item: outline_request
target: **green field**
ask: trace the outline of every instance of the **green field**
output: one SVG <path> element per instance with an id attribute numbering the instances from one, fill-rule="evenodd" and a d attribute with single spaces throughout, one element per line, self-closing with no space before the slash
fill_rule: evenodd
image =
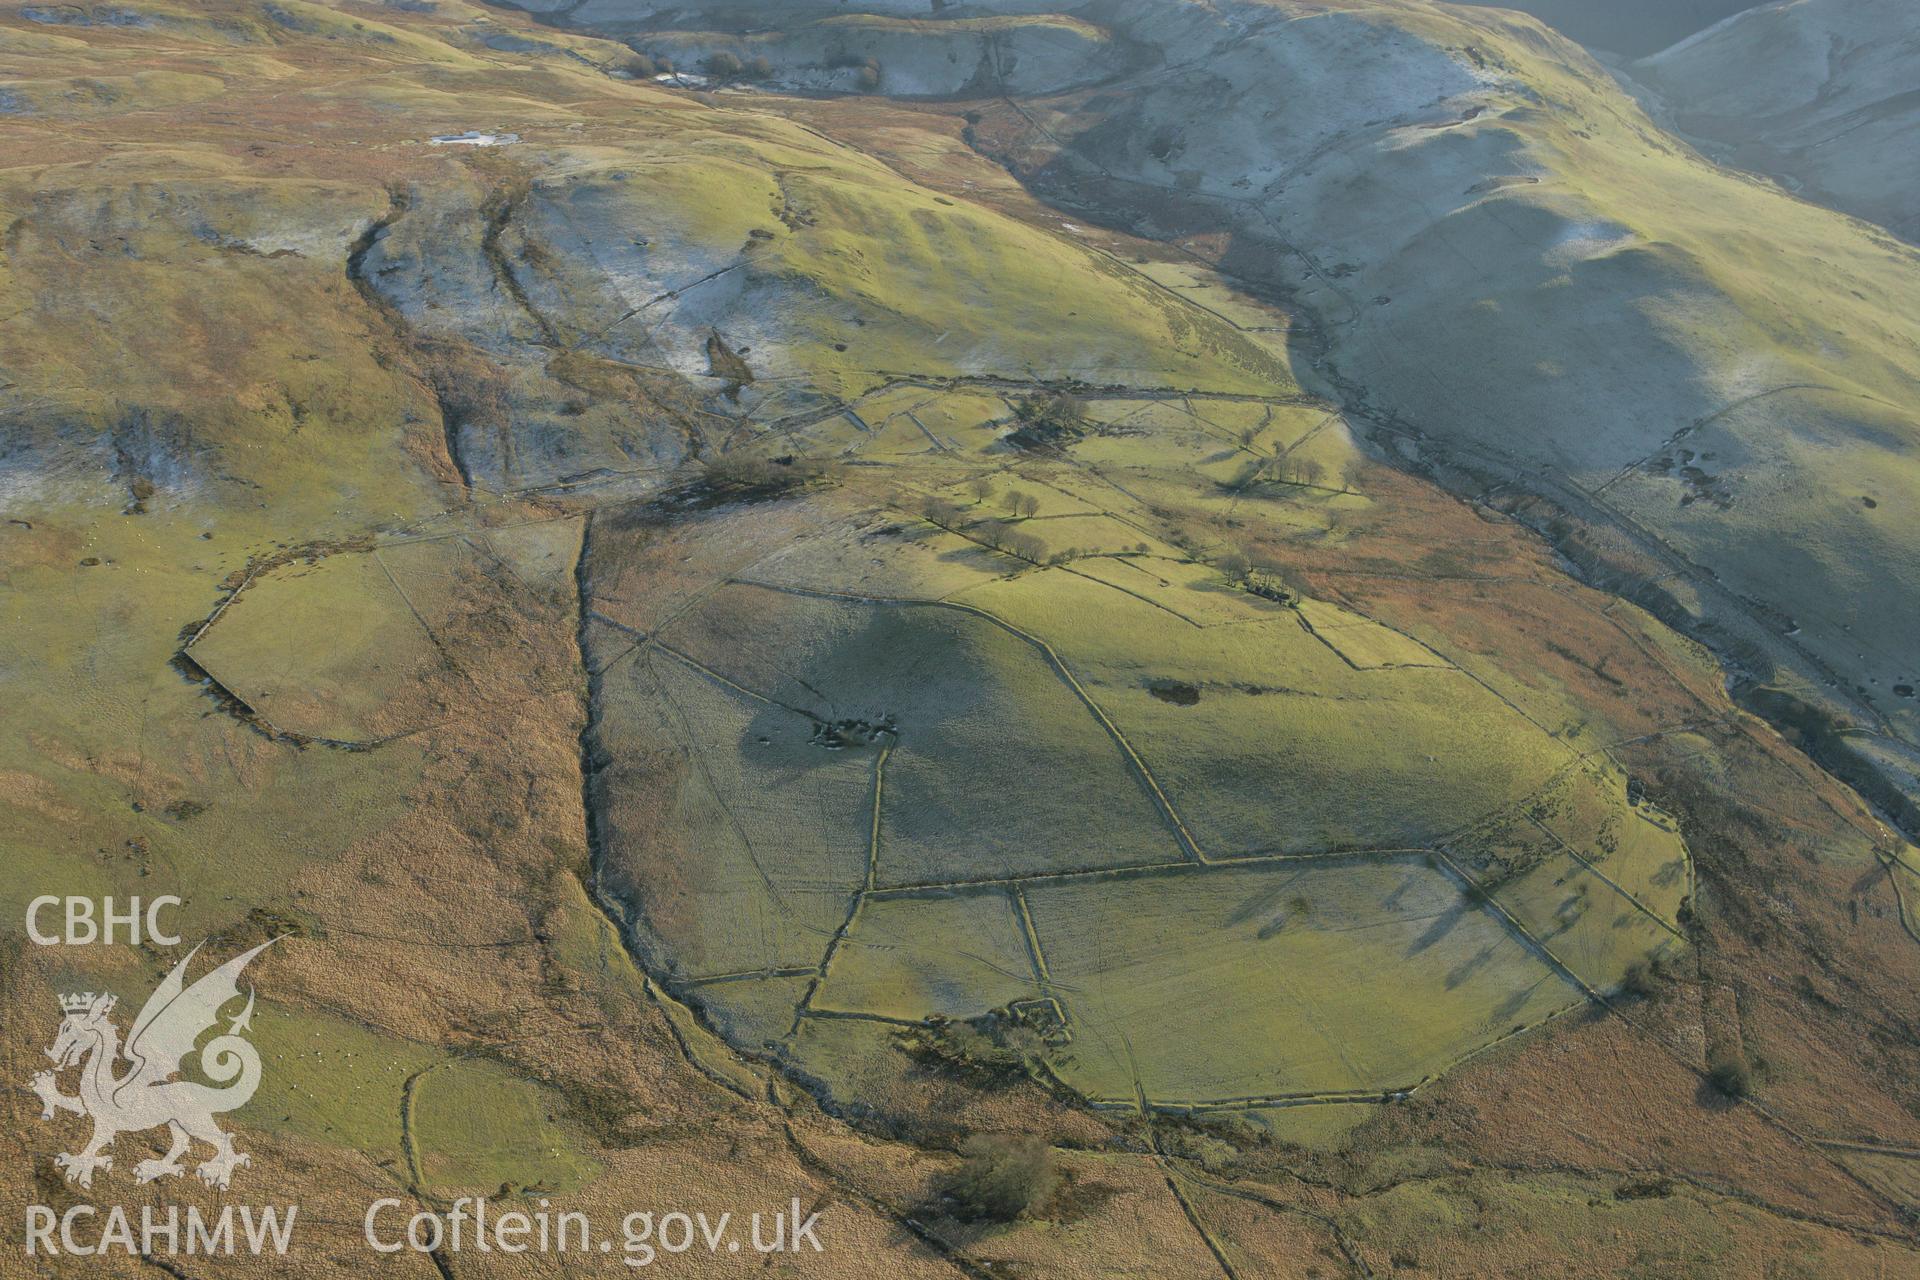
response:
<path id="1" fill-rule="evenodd" d="M 925 489 L 954 513 L 943 530 L 912 516 L 914 497 L 852 521 L 728 551 L 687 530 L 637 552 L 647 562 L 733 566 L 673 606 L 651 606 L 652 632 L 592 628 L 594 652 L 607 655 L 599 693 L 616 866 L 671 983 L 738 1046 L 778 1052 L 838 1095 L 883 1098 L 902 1087 L 894 1037 L 928 1020 L 1031 1027 L 1030 1066 L 1103 1105 L 1236 1115 L 1290 1133 L 1298 1106 L 1340 1108 L 1330 1134 L 1352 1128 L 1351 1106 L 1422 1085 L 1458 1060 L 1621 982 L 1630 964 L 1678 947 L 1676 917 L 1692 871 L 1670 819 L 1628 799 L 1624 774 L 1575 752 L 1436 645 L 1330 600 L 1267 600 L 1231 586 L 1126 486 L 1025 462 L 988 471 L 984 497 L 958 459 L 925 460 Z M 1006 493 L 1035 496 L 1022 530 L 1102 529 L 1063 564 L 1043 568 L 982 544 L 990 521 L 1008 519 Z M 1202 480 L 1178 452 L 1154 466 L 1145 433 L 1129 441 L 1142 477 L 1189 494 Z M 1203 429 L 1187 413 L 1151 401 L 1137 419 L 1180 437 Z M 1001 447 L 986 437 L 972 456 L 991 465 Z M 804 503 L 782 519 L 807 531 Z"/>
<path id="2" fill-rule="evenodd" d="M 571 1192 L 600 1175 L 600 1165 L 581 1152 L 562 1115 L 563 1095 L 517 1075 L 500 1064 L 481 1059 L 455 1059 L 418 1074 L 412 1082 L 407 1114 L 423 1186 L 447 1197 L 459 1194 L 497 1194 L 505 1187 L 540 1195 Z"/>
<path id="3" fill-rule="evenodd" d="M 884 772 L 875 883 L 881 886 L 947 882 L 1158 861 L 1180 856 L 1173 835 L 1107 733 L 1033 644 L 975 613 L 952 608 L 830 599 L 735 585 L 717 593 L 664 632 L 662 644 L 678 647 L 740 686 L 761 692 L 815 731 L 825 754 L 890 747 Z M 1047 781 L 1057 770 L 1077 780 L 1069 792 Z"/>
<path id="4" fill-rule="evenodd" d="M 1390 861 L 1337 860 L 1181 873 L 1168 878 L 1034 886 L 1026 891 L 1054 987 L 1067 1007 L 1076 1033 L 1061 1074 L 1090 1095 L 1117 1101 L 1194 1102 L 1406 1089 L 1439 1072 L 1458 1057 L 1580 1000 L 1580 994 L 1447 876 L 1414 858 Z"/>

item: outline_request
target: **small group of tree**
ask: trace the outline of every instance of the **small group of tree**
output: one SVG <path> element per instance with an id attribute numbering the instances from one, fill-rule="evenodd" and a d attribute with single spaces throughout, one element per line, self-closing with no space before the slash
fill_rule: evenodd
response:
<path id="1" fill-rule="evenodd" d="M 715 80 L 728 81 L 746 79 L 760 81 L 768 79 L 774 74 L 771 62 L 762 55 L 745 61 L 732 52 L 720 51 L 709 56 L 705 63 L 705 70 Z"/>
<path id="2" fill-rule="evenodd" d="M 964 510 L 950 500 L 937 496 L 929 496 L 921 506 L 921 515 L 931 523 L 949 531 L 956 529 L 964 519 Z"/>
<path id="3" fill-rule="evenodd" d="M 1644 1174 L 1627 1178 L 1615 1188 L 1614 1197 L 1618 1200 L 1664 1199 L 1672 1196 L 1676 1188 L 1675 1182 L 1669 1177 L 1659 1174 Z"/>
<path id="4" fill-rule="evenodd" d="M 1722 1048 L 1711 1054 L 1708 1064 L 1708 1079 L 1721 1094 L 1732 1099 L 1743 1099 L 1751 1094 L 1753 1083 L 1753 1069 L 1745 1054 L 1736 1049 Z"/>
<path id="5" fill-rule="evenodd" d="M 982 1088 L 999 1089 L 1031 1077 L 1031 1063 L 1045 1046 L 1038 1033 L 997 1013 L 966 1023 L 935 1017 L 922 1026 L 902 1031 L 896 1038 L 897 1045 L 921 1070 L 947 1076 Z"/>
<path id="6" fill-rule="evenodd" d="M 1065 563 L 1081 554 L 1078 547 L 1050 551 L 1043 539 L 995 518 L 969 526 L 967 509 L 944 497 L 932 495 L 921 503 L 920 514 L 930 523 L 950 532 L 960 532 L 995 550 L 1038 565 L 1056 565 Z M 1016 495 L 1025 501 L 1006 503 L 1009 509 L 1031 515 L 1038 505 L 1031 495 Z M 991 488 L 982 494 L 976 481 L 974 492 L 983 501 L 991 495 Z"/>
<path id="7" fill-rule="evenodd" d="M 1276 569 L 1266 566 L 1256 565 L 1244 552 L 1232 550 L 1219 557 L 1214 563 L 1231 584 L 1260 597 L 1282 604 L 1292 604 L 1299 596 Z"/>
<path id="8" fill-rule="evenodd" d="M 851 69 L 855 70 L 854 83 L 856 88 L 863 92 L 874 92 L 880 87 L 882 80 L 881 65 L 877 58 L 849 51 L 843 51 L 830 58 L 828 64 L 831 69 Z"/>
<path id="9" fill-rule="evenodd" d="M 990 547 L 1034 564 L 1048 563 L 1048 553 L 1045 543 L 1034 535 L 1013 528 L 1002 521 L 993 520 L 982 523 L 977 532 L 980 539 Z"/>
<path id="10" fill-rule="evenodd" d="M 1313 459 L 1297 459 L 1284 455 L 1255 462 L 1246 472 L 1242 481 L 1242 488 L 1257 483 L 1270 483 L 1311 487 L 1326 487 L 1327 469 L 1321 462 Z"/>
<path id="11" fill-rule="evenodd" d="M 675 69 L 670 59 L 656 57 L 643 53 L 637 53 L 621 63 L 617 70 L 629 78 L 638 80 L 651 79 L 657 75 L 670 73 Z"/>
<path id="12" fill-rule="evenodd" d="M 1041 505 L 1039 499 L 1030 493 L 1010 490 L 1002 497 L 1002 505 L 1011 513 L 1022 518 L 1030 518 L 1037 514 Z"/>
<path id="13" fill-rule="evenodd" d="M 1301 596 L 1278 572 L 1270 568 L 1256 568 L 1245 581 L 1244 586 L 1249 593 L 1278 604 L 1294 605 Z"/>
<path id="14" fill-rule="evenodd" d="M 768 458 L 737 454 L 722 454 L 703 461 L 701 482 L 712 495 L 730 499 L 774 496 L 803 486 L 824 476 L 824 469 L 816 463 L 790 457 Z"/>
<path id="15" fill-rule="evenodd" d="M 1622 986 L 1623 992 L 1637 999 L 1658 999 L 1664 994 L 1670 980 L 1670 976 L 1663 956 L 1656 955 L 1651 960 L 1637 961 L 1630 964 L 1623 975 Z"/>
<path id="16" fill-rule="evenodd" d="M 1322 486 L 1326 476 L 1326 469 L 1322 463 L 1313 459 L 1302 459 L 1282 458 L 1276 470 L 1276 478 L 1281 482 L 1316 487 Z"/>
<path id="17" fill-rule="evenodd" d="M 1059 1189 L 1060 1179 L 1051 1148 L 1039 1139 L 1025 1135 L 1003 1134 L 979 1134 L 970 1137 L 961 1145 L 962 1163 L 946 1180 L 942 1190 L 956 1217 L 967 1220 L 1005 1223 L 1042 1214 Z"/>
<path id="18" fill-rule="evenodd" d="M 1018 447 L 1030 449 L 1048 448 L 1085 433 L 1087 405 L 1081 397 L 1064 391 L 1023 396 L 1013 404 L 1017 427 L 1006 439 Z"/>

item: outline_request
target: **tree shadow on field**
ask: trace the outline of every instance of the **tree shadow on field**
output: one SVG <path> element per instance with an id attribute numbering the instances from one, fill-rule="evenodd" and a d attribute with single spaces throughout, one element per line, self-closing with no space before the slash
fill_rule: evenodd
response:
<path id="1" fill-rule="evenodd" d="M 1397 910 L 1401 900 L 1412 888 L 1415 882 L 1413 878 L 1409 877 L 1401 880 L 1381 903 L 1383 910 L 1392 911 Z"/>
<path id="2" fill-rule="evenodd" d="M 1277 913 L 1285 895 L 1299 877 L 1291 874 L 1276 883 L 1252 892 L 1226 916 L 1225 925 L 1231 927 L 1245 924 L 1261 916 L 1270 916 Z"/>
<path id="3" fill-rule="evenodd" d="M 1495 1007 L 1490 1016 L 1489 1022 L 1496 1027 L 1505 1024 L 1522 1010 L 1539 984 L 1535 983 L 1515 988 Z"/>
<path id="4" fill-rule="evenodd" d="M 1548 929 L 1535 931 L 1542 941 L 1551 941 L 1572 930 L 1582 919 L 1590 907 L 1584 887 L 1563 899 L 1554 910 L 1550 918 L 1554 925 Z"/>
<path id="5" fill-rule="evenodd" d="M 1405 956 L 1410 957 L 1417 955 L 1446 938 L 1465 915 L 1474 909 L 1466 901 L 1462 900 L 1453 904 L 1431 921 L 1427 929 L 1408 946 Z"/>
<path id="6" fill-rule="evenodd" d="M 1444 988 L 1450 991 L 1454 990 L 1487 964 L 1493 957 L 1498 948 L 1497 943 L 1489 943 L 1450 971 L 1444 980 Z"/>

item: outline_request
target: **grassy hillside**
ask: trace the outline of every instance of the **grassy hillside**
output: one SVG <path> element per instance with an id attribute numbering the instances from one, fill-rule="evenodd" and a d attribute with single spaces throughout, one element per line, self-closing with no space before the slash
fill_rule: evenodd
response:
<path id="1" fill-rule="evenodd" d="M 1667 48 L 1749 7 L 1747 0 L 1610 0 L 1606 3 L 1595 3 L 1591 0 L 1519 0 L 1497 4 L 1490 0 L 1458 0 L 1463 3 L 1525 12 L 1586 46 L 1631 57 L 1641 57 Z"/>
<path id="2" fill-rule="evenodd" d="M 823 1206 L 832 1274 L 1206 1274 L 1368 1273 L 1557 1256 L 1592 1272 L 1671 1260 L 1726 1275 L 1912 1262 L 1905 1182 L 1884 1167 L 1920 1105 L 1904 1059 L 1917 979 L 1916 854 L 1802 755 L 1727 700 L 1716 663 L 1644 610 L 1578 581 L 1539 537 L 1369 453 L 1359 415 L 1301 385 L 1320 377 L 1302 324 L 1215 265 L 1216 236 L 1171 248 L 1043 207 L 966 148 L 1001 125 L 867 94 L 832 100 L 667 89 L 629 77 L 627 46 L 481 7 L 131 0 L 122 6 L 0 7 L 11 97 L 0 119 L 0 415 L 0 668 L 11 712 L 0 724 L 0 977 L 11 998 L 0 1051 L 20 1081 L 43 1067 L 64 991 L 112 990 L 128 1008 L 198 941 L 222 959 L 257 943 L 262 1089 L 229 1119 L 251 1164 L 230 1193 L 301 1204 L 302 1268 L 362 1256 L 366 1203 L 476 1195 L 618 1221 L 637 1206 Z M 19 930 L 38 894 L 180 895 L 182 946 L 37 948 Z M 1015 1132 L 1041 1141 L 1063 1194 L 1011 1225 L 970 1223 L 942 1192 L 971 1139 Z M 4 1133 L 8 1206 L 131 1194 L 135 1136 L 84 1194 L 49 1159 L 83 1139 L 74 1117 L 40 1121 L 25 1093 Z M 1765 1110 L 1714 1092 L 1709 1073 L 1734 1053 Z M 1871 390 L 1901 367 L 1856 351 L 1840 373 Z M 142 1193 L 213 1208 L 219 1195 L 185 1179 Z M 1872 1138 L 1859 1178 L 1826 1146 Z"/>
<path id="3" fill-rule="evenodd" d="M 1597 530 L 1575 553 L 1646 589 L 1640 598 L 1717 646 L 1760 705 L 1794 704 L 1803 723 L 1825 722 L 1823 755 L 1900 809 L 1916 741 L 1913 665 L 1901 639 L 1920 624 L 1911 502 L 1920 350 L 1920 256 L 1890 235 L 1715 166 L 1656 127 L 1582 50 L 1521 17 L 1413 4 L 1342 6 L 1290 23 L 1288 4 L 1248 4 L 1228 15 L 1172 3 L 1150 10 L 1130 30 L 1207 60 L 1210 79 L 1147 76 L 1129 93 L 1071 95 L 1004 114 L 974 133 L 1069 207 L 1169 237 L 1215 237 L 1203 253 L 1225 269 L 1293 297 L 1318 323 L 1295 334 L 1296 368 L 1374 423 L 1378 438 L 1418 465 L 1449 469 L 1465 492 L 1512 484 L 1549 504 L 1530 513 L 1537 526 Z M 1907 762 L 1880 769 L 1840 739 L 1870 737 L 1875 755 Z M 1260 41 L 1240 37 L 1243 22 L 1265 23 Z"/>
<path id="4" fill-rule="evenodd" d="M 1776 177 L 1797 194 L 1882 225 L 1911 242 L 1920 238 L 1915 176 L 1903 157 L 1917 118 L 1912 92 L 1920 51 L 1910 9 L 1894 0 L 1875 3 L 1764 4 L 1674 47 L 1634 63 L 1627 74 L 1651 91 L 1654 109 L 1725 162 Z"/>

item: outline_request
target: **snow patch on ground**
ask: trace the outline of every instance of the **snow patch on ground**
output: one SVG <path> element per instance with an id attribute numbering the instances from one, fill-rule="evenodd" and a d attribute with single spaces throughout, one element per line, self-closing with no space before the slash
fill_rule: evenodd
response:
<path id="1" fill-rule="evenodd" d="M 1544 260 L 1556 266 L 1567 267 L 1579 262 L 1602 257 L 1637 243 L 1639 238 L 1629 229 L 1616 223 L 1602 220 L 1571 221 L 1547 247 Z"/>
<path id="2" fill-rule="evenodd" d="M 429 139 L 429 145 L 440 146 L 462 146 L 489 147 L 515 144 L 521 141 L 518 134 L 507 132 L 498 132 L 468 131 L 454 134 L 436 135 Z"/>

